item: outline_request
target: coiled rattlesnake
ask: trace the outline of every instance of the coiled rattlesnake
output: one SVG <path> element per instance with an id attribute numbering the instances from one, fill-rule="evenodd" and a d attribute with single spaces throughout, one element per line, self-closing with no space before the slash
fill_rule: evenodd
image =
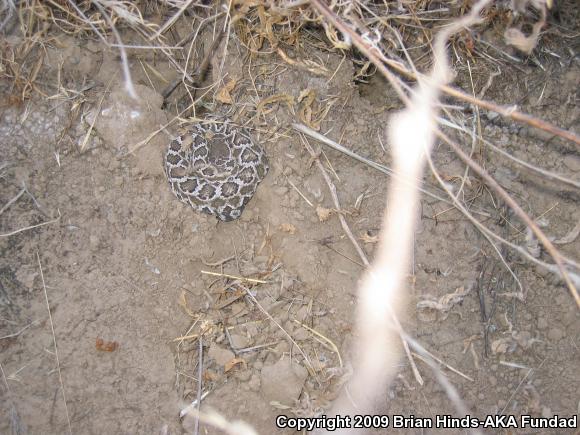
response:
<path id="1" fill-rule="evenodd" d="M 269 170 L 268 161 L 261 146 L 254 143 L 249 135 L 244 129 L 233 126 L 229 121 L 219 122 L 213 120 L 207 123 L 196 123 L 185 133 L 171 142 L 165 155 L 165 172 L 173 192 L 180 200 L 198 211 L 213 215 L 223 221 L 230 221 L 239 218 L 244 208 Z"/>

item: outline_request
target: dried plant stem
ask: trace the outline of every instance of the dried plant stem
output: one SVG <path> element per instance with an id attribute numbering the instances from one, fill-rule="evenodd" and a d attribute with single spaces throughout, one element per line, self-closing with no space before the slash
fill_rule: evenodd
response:
<path id="1" fill-rule="evenodd" d="M 316 372 L 310 360 L 306 354 L 300 346 L 284 328 L 273 317 L 268 311 L 264 309 L 262 305 L 256 299 L 249 289 L 240 284 L 240 287 L 245 291 L 247 296 L 249 297 L 271 322 L 283 332 L 283 333 L 297 349 L 304 359 L 309 371 L 314 377 Z"/>
<path id="2" fill-rule="evenodd" d="M 255 278 L 250 278 L 233 275 L 226 274 L 209 271 L 201 270 L 201 273 L 204 274 L 215 276 L 224 277 L 237 280 L 249 282 L 254 283 L 265 284 L 269 283 L 269 281 L 257 279 Z"/>
<path id="3" fill-rule="evenodd" d="M 7 233 L 4 233 L 0 234 L 0 237 L 9 237 L 28 230 L 40 227 L 54 223 L 60 220 L 61 216 L 60 211 L 59 210 L 59 216 L 54 219 L 34 225 L 24 227 Z"/>
<path id="4" fill-rule="evenodd" d="M 197 401 L 196 408 L 198 413 L 200 412 L 202 391 L 203 367 L 203 335 L 200 335 L 198 342 L 198 350 L 199 358 L 197 386 Z M 199 431 L 199 417 L 197 414 L 195 417 L 194 431 L 194 435 L 198 435 Z"/>
<path id="5" fill-rule="evenodd" d="M 437 110 L 441 86 L 445 84 L 450 76 L 445 46 L 449 36 L 461 29 L 478 21 L 480 11 L 490 0 L 481 0 L 472 7 L 469 14 L 455 21 L 438 34 L 433 44 L 434 66 L 428 80 L 420 82 L 412 95 L 412 99 L 405 98 L 407 109 L 391 117 L 388 129 L 393 157 L 393 171 L 401 176 L 391 180 L 387 198 L 387 208 L 383 218 L 382 229 L 375 259 L 359 289 L 357 328 L 359 332 L 358 349 L 354 374 L 347 388 L 335 403 L 332 414 L 346 415 L 370 413 L 374 410 L 377 397 L 381 395 L 394 375 L 398 352 L 391 344 L 396 332 L 406 342 L 396 315 L 402 308 L 405 297 L 405 273 L 410 264 L 416 215 L 420 199 L 418 182 L 435 139 Z M 460 413 L 467 411 L 455 389 L 436 371 L 442 385 Z M 328 15 L 336 15 L 318 0 L 311 2 Z M 355 433 L 352 429 L 337 430 L 341 434 Z M 377 55 L 374 50 L 369 56 Z"/>
<path id="6" fill-rule="evenodd" d="M 61 388 L 66 417 L 68 430 L 68 433 L 72 435 L 71 421 L 70 420 L 65 390 L 61 371 L 56 338 L 53 321 L 51 313 L 42 267 L 40 259 L 38 252 L 36 252 L 37 260 L 40 272 L 41 279 L 49 318 L 49 322 L 51 327 L 55 356 L 59 378 L 60 386 Z"/>
<path id="7" fill-rule="evenodd" d="M 457 98 L 488 110 L 496 112 L 502 115 L 567 139 L 580 145 L 580 136 L 555 126 L 542 120 L 517 111 L 515 107 L 503 107 L 468 94 L 447 85 L 444 80 L 439 81 L 430 79 L 426 80 L 424 76 L 419 75 L 407 69 L 402 65 L 387 58 L 375 47 L 371 47 L 365 40 L 346 24 L 325 4 L 319 0 L 312 0 L 311 4 L 333 25 L 344 34 L 349 36 L 355 46 L 369 58 L 395 89 L 405 104 L 409 106 L 409 98 L 402 90 L 398 79 L 385 65 L 389 66 L 406 77 L 424 81 L 446 93 Z M 478 165 L 465 154 L 461 150 L 458 145 L 454 143 L 443 133 L 439 131 L 437 136 L 450 145 L 462 160 L 466 163 L 488 183 L 530 228 L 554 260 L 578 306 L 580 307 L 580 298 L 573 283 L 564 267 L 561 255 L 539 228 L 499 184 Z M 466 24 L 461 19 L 455 22 L 441 32 L 436 42 L 439 46 L 435 47 L 436 67 L 442 68 L 440 73 L 448 73 L 447 61 L 436 53 L 445 48 L 442 41 L 446 41 L 448 36 Z M 468 18 L 475 22 L 476 16 L 487 2 L 480 1 L 476 10 L 475 5 Z"/>
<path id="8" fill-rule="evenodd" d="M 312 148 L 306 139 L 302 136 L 300 136 L 305 147 L 311 155 L 324 178 L 330 191 L 335 207 L 338 211 L 342 210 L 335 187 L 324 167 L 320 161 L 317 154 Z M 369 267 L 370 263 L 366 255 L 360 246 L 352 233 L 344 216 L 343 213 L 337 213 L 343 230 L 355 248 L 365 267 Z"/>
<path id="9" fill-rule="evenodd" d="M 121 37 L 114 24 L 111 18 L 107 12 L 101 4 L 96 0 L 90 0 L 99 10 L 110 27 L 117 42 L 121 57 L 122 63 L 122 68 L 125 81 L 125 88 L 127 92 L 133 99 L 137 99 L 138 97 L 137 93 L 134 86 L 129 66 L 128 57 L 123 43 Z"/>
<path id="10" fill-rule="evenodd" d="M 149 40 L 152 41 L 156 39 L 160 36 L 176 22 L 179 18 L 191 4 L 195 0 L 187 0 L 182 4 L 177 13 L 173 15 L 170 19 L 159 28 L 159 30 L 149 37 Z"/>
<path id="11" fill-rule="evenodd" d="M 337 211 L 342 210 L 335 187 L 333 183 L 321 162 L 318 156 L 314 151 L 306 139 L 301 136 L 302 142 L 316 163 L 324 178 L 328 186 L 332 196 L 334 205 Z M 355 248 L 365 267 L 369 267 L 370 263 L 366 255 L 360 246 L 349 227 L 343 214 L 344 213 L 337 213 L 343 230 Z M 400 335 L 405 353 L 408 359 L 417 382 L 421 385 L 423 385 L 423 380 L 417 368 L 407 343 Z M 392 313 L 392 319 L 397 331 L 403 331 L 399 321 L 393 311 Z M 415 184 L 412 183 L 409 185 L 415 187 L 416 181 Z M 406 181 L 402 181 L 403 185 Z"/>
<path id="12" fill-rule="evenodd" d="M 0 216 L 6 210 L 14 203 L 25 193 L 26 193 L 26 189 L 27 188 L 23 187 L 16 196 L 15 196 L 4 205 L 0 210 Z"/>
<path id="13" fill-rule="evenodd" d="M 560 253 L 557 249 L 538 226 L 509 194 L 480 166 L 461 150 L 461 147 L 442 132 L 438 130 L 437 136 L 451 147 L 458 157 L 483 179 L 487 185 L 495 191 L 502 199 L 531 230 L 542 244 L 548 253 L 554 260 L 561 275 L 564 280 L 578 307 L 580 308 L 580 298 L 577 290 L 564 266 L 564 261 Z"/>
<path id="14" fill-rule="evenodd" d="M 438 121 L 440 125 L 451 128 L 469 136 L 474 140 L 480 141 L 493 151 L 498 153 L 517 164 L 548 179 L 566 184 L 572 187 L 580 189 L 580 182 L 571 179 L 558 174 L 533 165 L 505 151 L 484 138 L 480 135 L 470 131 L 463 127 L 445 118 L 439 117 Z"/>
<path id="15" fill-rule="evenodd" d="M 388 69 L 386 65 L 407 78 L 416 80 L 425 79 L 423 75 L 417 74 L 398 62 L 387 58 L 351 28 L 333 11 L 321 0 L 311 0 L 311 4 L 325 19 L 345 35 L 349 36 L 355 46 L 370 60 L 392 85 L 406 105 L 409 101 L 408 96 L 404 93 L 397 77 Z M 490 111 L 496 112 L 504 117 L 517 121 L 566 139 L 580 145 L 580 136 L 572 132 L 558 127 L 543 120 L 521 112 L 517 110 L 516 106 L 503 106 L 478 98 L 446 84 L 440 84 L 439 89 L 448 95 Z"/>

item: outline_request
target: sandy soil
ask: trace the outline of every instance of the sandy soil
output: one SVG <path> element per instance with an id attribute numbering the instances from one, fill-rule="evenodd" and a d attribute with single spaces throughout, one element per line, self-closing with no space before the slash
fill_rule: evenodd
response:
<path id="1" fill-rule="evenodd" d="M 179 411 L 197 398 L 199 372 L 202 376 L 203 411 L 216 410 L 228 418 L 246 420 L 261 434 L 295 432 L 275 428 L 276 414 L 314 415 L 327 407 L 348 374 L 357 283 L 363 271 L 352 246 L 345 237 L 335 213 L 326 218 L 323 210 L 333 208 L 328 187 L 290 124 L 309 110 L 314 122 L 329 104 L 319 130 L 367 159 L 389 166 L 390 158 L 384 131 L 390 112 L 401 106 L 390 89 L 378 76 L 363 84 L 353 82 L 354 66 L 350 60 L 324 51 L 309 53 L 325 65 L 333 79 L 284 63 L 274 54 L 249 60 L 233 54 L 243 50 L 232 36 L 225 61 L 216 57 L 208 83 L 221 71 L 237 81 L 231 93 L 234 104 L 198 108 L 198 117 L 208 112 L 224 114 L 247 126 L 266 151 L 272 168 L 239 220 L 227 224 L 195 212 L 175 199 L 162 173 L 162 154 L 177 126 L 172 124 L 146 144 L 134 147 L 176 115 L 175 105 L 162 109 L 160 92 L 167 84 L 140 66 L 151 61 L 151 54 L 131 53 L 131 65 L 141 102 L 135 105 L 122 90 L 118 55 L 99 44 L 59 36 L 58 43 L 46 47 L 48 56 L 43 76 L 50 96 L 0 108 L 0 203 L 3 207 L 26 186 L 26 191 L 0 215 L 0 361 L 3 374 L 0 405 L 0 434 L 19 426 L 24 434 L 66 433 L 68 416 L 74 434 L 133 433 L 187 433 L 193 429 L 192 418 L 179 419 Z M 464 216 L 444 203 L 424 196 L 409 279 L 409 303 L 403 324 L 410 335 L 450 367 L 441 369 L 473 415 L 575 416 L 579 410 L 578 377 L 580 315 L 564 285 L 551 274 L 505 250 L 506 260 L 521 282 L 521 288 L 498 260 L 491 246 Z M 559 60 L 544 55 L 542 69 L 530 62 L 505 67 L 484 96 L 502 104 L 512 104 L 567 129 L 579 132 L 579 63 L 562 46 Z M 553 239 L 562 239 L 578 224 L 578 190 L 537 175 L 478 145 L 474 154 Z M 347 219 L 367 254 L 372 257 L 384 207 L 388 176 L 316 143 L 335 184 Z M 485 137 L 513 156 L 580 182 L 580 153 L 572 145 L 482 111 L 478 126 Z M 416 359 L 424 384 L 419 385 L 404 358 L 379 410 L 382 414 L 430 417 L 456 412 L 429 366 Z M 519 244 L 526 245 L 526 229 L 471 172 L 463 198 L 488 227 Z M 450 150 L 440 144 L 432 157 L 447 181 L 457 189 L 466 169 Z M 476 94 L 484 87 L 493 67 L 482 63 L 472 71 Z M 466 61 L 456 62 L 457 84 L 471 90 Z M 460 295 L 444 310 L 432 309 L 432 302 L 457 291 Z M 580 240 L 558 245 L 565 255 L 578 256 Z M 159 58 L 155 67 L 169 80 L 178 75 Z M 473 112 L 467 105 L 456 113 L 471 129 Z M 483 324 L 480 300 L 484 300 L 489 320 Z M 260 102 L 277 94 L 285 97 L 260 106 Z M 203 423 L 199 433 L 219 433 Z M 0 83 L 3 95 L 10 95 L 9 83 Z M 432 175 L 425 175 L 425 186 L 435 186 Z M 304 91 L 311 91 L 315 99 L 299 98 Z M 62 88 L 55 87 L 59 67 Z M 510 433 L 531 433 L 535 431 L 512 429 Z M 409 428 L 401 433 L 426 433 Z"/>

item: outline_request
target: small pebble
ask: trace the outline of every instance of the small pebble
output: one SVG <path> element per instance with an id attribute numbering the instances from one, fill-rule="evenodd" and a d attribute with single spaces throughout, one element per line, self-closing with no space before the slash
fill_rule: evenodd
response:
<path id="1" fill-rule="evenodd" d="M 564 157 L 563 162 L 566 167 L 572 171 L 576 172 L 580 172 L 580 157 L 575 155 L 566 155 L 568 156 Z"/>

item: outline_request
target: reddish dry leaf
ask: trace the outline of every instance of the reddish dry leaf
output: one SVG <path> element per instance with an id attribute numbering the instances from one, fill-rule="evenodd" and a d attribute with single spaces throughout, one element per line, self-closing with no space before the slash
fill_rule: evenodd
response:
<path id="1" fill-rule="evenodd" d="M 247 363 L 241 358 L 234 358 L 224 365 L 224 372 L 226 373 L 233 369 L 235 366 L 240 365 L 244 365 Z"/>
<path id="2" fill-rule="evenodd" d="M 95 346 L 96 350 L 100 351 L 109 352 L 113 352 L 119 348 L 119 346 L 118 342 L 112 341 L 105 341 L 101 338 L 97 338 L 96 341 Z"/>

